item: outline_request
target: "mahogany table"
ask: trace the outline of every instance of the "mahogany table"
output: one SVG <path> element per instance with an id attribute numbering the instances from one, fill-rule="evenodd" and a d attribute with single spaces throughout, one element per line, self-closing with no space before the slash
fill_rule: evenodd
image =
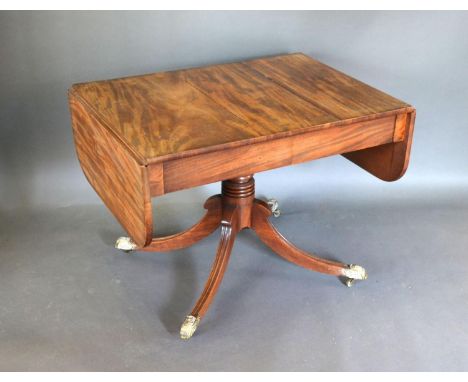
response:
<path id="1" fill-rule="evenodd" d="M 89 182 L 130 236 L 117 239 L 116 248 L 128 251 L 168 251 L 190 246 L 221 227 L 221 237 L 211 272 L 199 300 L 182 325 L 180 334 L 183 339 L 190 338 L 210 305 L 223 277 L 237 232 L 245 228 L 252 228 L 262 241 L 281 257 L 308 269 L 345 278 L 349 287 L 356 280 L 367 279 L 367 273 L 363 267 L 323 259 L 297 248 L 283 237 L 270 222 L 269 217 L 278 213 L 276 201 L 268 203 L 255 198 L 254 173 L 332 155 L 340 154 L 382 180 L 395 181 L 403 175 L 408 165 L 415 115 L 413 107 L 305 55 L 299 53 L 264 58 L 236 63 L 145 75 L 73 85 L 69 92 L 74 138 L 80 164 Z M 206 214 L 197 224 L 183 232 L 165 237 L 153 237 L 151 198 L 171 192 L 222 180 L 221 194 L 210 197 L 205 203 Z"/>

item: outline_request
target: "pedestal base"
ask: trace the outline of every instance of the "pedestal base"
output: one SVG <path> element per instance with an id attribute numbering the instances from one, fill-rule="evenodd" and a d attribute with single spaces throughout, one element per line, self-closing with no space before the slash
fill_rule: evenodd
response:
<path id="1" fill-rule="evenodd" d="M 347 286 L 352 286 L 355 280 L 363 280 L 367 278 L 367 273 L 363 267 L 351 264 L 345 264 L 320 258 L 296 247 L 284 238 L 268 220 L 271 215 L 279 216 L 278 203 L 274 200 L 269 203 L 255 199 L 255 182 L 253 176 L 244 176 L 222 182 L 222 194 L 210 197 L 205 203 L 207 213 L 199 222 L 189 229 L 181 233 L 160 238 L 154 238 L 148 246 L 139 249 L 130 238 L 119 238 L 116 243 L 116 248 L 126 251 L 136 250 L 143 251 L 165 251 L 183 248 L 191 245 L 207 236 L 221 225 L 221 236 L 216 255 L 212 268 L 204 289 L 193 309 L 182 325 L 180 334 L 182 339 L 189 339 L 195 332 L 200 321 L 207 311 L 223 278 L 229 259 L 236 235 L 241 230 L 247 228 L 253 229 L 262 241 L 276 253 L 280 256 L 289 261 L 310 270 L 345 278 Z"/>

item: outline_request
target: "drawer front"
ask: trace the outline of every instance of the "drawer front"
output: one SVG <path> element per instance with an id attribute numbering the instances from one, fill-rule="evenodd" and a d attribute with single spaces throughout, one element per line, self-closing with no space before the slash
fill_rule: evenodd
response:
<path id="1" fill-rule="evenodd" d="M 324 128 L 319 130 L 278 139 L 210 153 L 168 161 L 163 163 L 164 183 L 164 192 L 166 193 L 240 176 L 252 174 L 267 170 L 312 160 L 332 155 L 341 154 L 392 143 L 394 139 L 396 115 L 391 115 L 386 117 L 344 125 Z"/>

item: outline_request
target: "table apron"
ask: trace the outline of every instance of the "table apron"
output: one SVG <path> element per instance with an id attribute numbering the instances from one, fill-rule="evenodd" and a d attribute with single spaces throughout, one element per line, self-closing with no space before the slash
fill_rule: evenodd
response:
<path id="1" fill-rule="evenodd" d="M 381 118 L 332 127 L 319 130 L 239 147 L 171 160 L 161 163 L 156 163 L 148 165 L 150 186 L 152 197 L 192 187 L 215 182 L 239 176 L 246 175 L 338 154 L 342 154 L 395 142 L 404 138 L 400 121 L 402 118 L 397 115 L 392 115 Z"/>

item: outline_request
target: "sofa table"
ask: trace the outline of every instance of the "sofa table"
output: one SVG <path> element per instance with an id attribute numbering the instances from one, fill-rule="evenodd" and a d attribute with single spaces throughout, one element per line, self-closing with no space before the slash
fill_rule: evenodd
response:
<path id="1" fill-rule="evenodd" d="M 83 171 L 89 182 L 129 235 L 118 239 L 115 247 L 128 251 L 169 251 L 189 246 L 206 237 L 220 227 L 220 240 L 212 269 L 201 296 L 181 327 L 181 337 L 186 340 L 192 336 L 211 303 L 224 275 L 236 235 L 242 229 L 251 228 L 266 245 L 286 260 L 311 270 L 346 278 L 348 287 L 356 280 L 367 279 L 367 273 L 361 266 L 322 259 L 298 248 L 284 238 L 270 222 L 270 216 L 278 213 L 276 202 L 255 199 L 254 173 L 333 155 L 340 154 L 382 180 L 395 181 L 403 175 L 408 165 L 415 115 L 413 107 L 305 55 L 300 53 L 262 58 L 248 61 L 72 85 L 69 97 L 76 150 Z M 210 197 L 205 203 L 206 214 L 197 224 L 183 232 L 164 237 L 153 237 L 151 197 L 222 180 L 221 194 Z"/>

